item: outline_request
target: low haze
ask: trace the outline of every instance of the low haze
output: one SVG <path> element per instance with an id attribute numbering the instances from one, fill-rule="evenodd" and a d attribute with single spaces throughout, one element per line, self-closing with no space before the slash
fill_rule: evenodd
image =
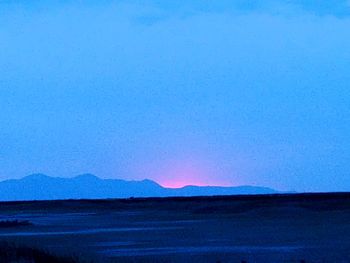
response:
<path id="1" fill-rule="evenodd" d="M 103 178 L 134 180 L 151 179 L 166 187 L 180 187 L 188 184 L 234 186 L 242 185 L 265 186 L 284 191 L 350 191 L 350 89 L 350 1 L 340 1 L 264 1 L 155 1 L 102 1 L 0 1 L 0 180 L 20 178 L 33 173 L 43 173 L 51 176 L 70 177 L 85 173 L 91 173 Z"/>

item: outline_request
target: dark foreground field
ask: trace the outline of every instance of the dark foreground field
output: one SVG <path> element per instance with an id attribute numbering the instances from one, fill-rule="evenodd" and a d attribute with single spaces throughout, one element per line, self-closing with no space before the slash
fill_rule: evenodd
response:
<path id="1" fill-rule="evenodd" d="M 63 259 L 71 261 L 78 258 L 83 262 L 180 262 L 344 262 L 350 262 L 350 194 L 306 194 L 302 195 L 282 195 L 176 198 L 112 200 L 80 200 L 0 203 L 0 221 L 7 221 L 0 230 L 0 262 L 10 262 L 19 249 L 34 249 L 35 253 L 42 253 L 46 256 L 54 255 L 57 260 Z M 4 227 L 14 220 L 31 223 L 10 227 Z M 33 262 L 26 257 L 26 261 L 16 258 L 22 262 Z"/>

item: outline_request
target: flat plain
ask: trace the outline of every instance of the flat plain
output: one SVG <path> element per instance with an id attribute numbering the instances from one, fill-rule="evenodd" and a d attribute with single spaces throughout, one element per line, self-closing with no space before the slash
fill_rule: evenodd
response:
<path id="1" fill-rule="evenodd" d="M 30 224 L 16 227 L 0 228 L 0 241 L 42 249 L 60 255 L 75 255 L 83 261 L 108 262 L 237 262 L 350 262 L 350 193 L 322 193 L 318 194 L 285 194 L 263 195 L 169 198 L 144 198 L 93 200 L 69 200 L 18 202 L 0 202 L 0 221 L 15 220 L 30 222 Z"/>

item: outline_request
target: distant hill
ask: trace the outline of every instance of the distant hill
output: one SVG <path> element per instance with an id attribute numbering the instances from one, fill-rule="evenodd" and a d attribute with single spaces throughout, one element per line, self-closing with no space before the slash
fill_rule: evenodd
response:
<path id="1" fill-rule="evenodd" d="M 209 186 L 186 186 L 182 188 L 175 189 L 163 187 L 151 180 L 133 181 L 129 181 L 117 179 L 102 179 L 90 174 L 86 174 L 71 178 L 50 177 L 42 174 L 34 174 L 20 179 L 13 179 L 0 182 L 0 201 L 31 200 L 75 199 L 91 199 L 114 198 L 145 197 L 187 196 L 225 195 L 248 194 L 266 194 L 277 193 L 277 191 L 270 188 L 250 186 L 227 187 Z"/>

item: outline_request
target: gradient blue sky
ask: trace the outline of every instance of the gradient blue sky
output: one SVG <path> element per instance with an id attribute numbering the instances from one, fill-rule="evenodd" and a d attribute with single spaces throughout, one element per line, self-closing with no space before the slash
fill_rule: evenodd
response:
<path id="1" fill-rule="evenodd" d="M 89 172 L 105 178 L 152 179 L 169 186 L 189 184 L 239 185 L 244 184 L 268 186 L 283 190 L 312 191 L 350 190 L 350 1 L 295 1 L 259 0 L 255 1 L 231 0 L 214 1 L 202 0 L 174 1 L 167 0 L 75 1 L 0 1 L 0 179 L 17 178 L 37 172 L 66 177 Z"/>

